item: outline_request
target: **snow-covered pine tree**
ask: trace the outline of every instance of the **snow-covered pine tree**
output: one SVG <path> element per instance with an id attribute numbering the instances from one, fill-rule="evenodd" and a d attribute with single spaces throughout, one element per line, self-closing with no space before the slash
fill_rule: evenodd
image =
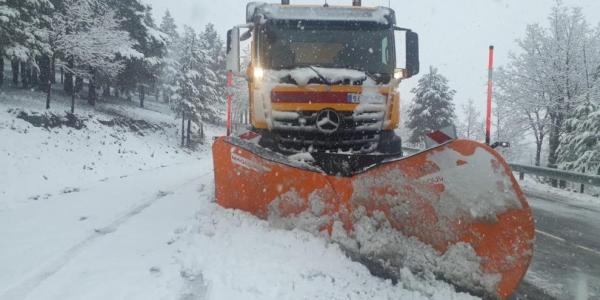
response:
<path id="1" fill-rule="evenodd" d="M 177 75 L 180 69 L 178 59 L 178 55 L 181 51 L 177 48 L 181 46 L 180 38 L 175 21 L 168 10 L 163 17 L 159 28 L 168 38 L 166 41 L 166 53 L 161 68 L 161 72 L 159 78 L 159 85 L 162 95 L 163 101 L 171 104 L 171 97 L 176 91 L 177 81 Z"/>
<path id="2" fill-rule="evenodd" d="M 55 13 L 52 20 L 52 26 L 48 33 L 50 46 L 54 53 L 68 63 L 64 67 L 67 72 L 81 78 L 88 78 L 91 87 L 89 91 L 95 91 L 94 85 L 96 76 L 114 77 L 123 69 L 123 62 L 116 59 L 117 55 L 141 55 L 133 50 L 134 43 L 129 37 L 128 33 L 119 29 L 119 24 L 114 11 L 102 1 L 94 0 L 64 0 L 64 11 Z M 90 103 L 94 104 L 94 99 L 90 99 Z M 72 103 L 72 112 L 74 109 L 74 103 Z"/>
<path id="3" fill-rule="evenodd" d="M 409 139 L 410 143 L 418 144 L 423 143 L 426 134 L 454 124 L 455 116 L 453 98 L 455 91 L 450 88 L 447 80 L 443 75 L 439 74 L 436 68 L 430 67 L 429 73 L 424 75 L 418 82 L 418 86 L 410 92 L 415 93 L 415 97 L 409 111 L 409 117 L 407 127 L 413 131 Z"/>
<path id="4" fill-rule="evenodd" d="M 149 87 L 156 95 L 158 90 L 159 81 L 158 79 L 161 73 L 162 68 L 164 65 L 164 58 L 167 54 L 167 42 L 170 38 L 158 28 L 155 23 L 152 16 L 151 7 L 146 5 L 144 23 L 146 28 L 147 36 L 147 45 L 144 54 L 145 58 L 144 63 L 145 78 L 144 76 L 140 85 L 140 102 L 143 108 L 143 100 L 146 93 L 146 87 Z"/>
<path id="5" fill-rule="evenodd" d="M 143 57 L 131 56 L 121 58 L 125 60 L 125 69 L 119 75 L 116 84 L 120 90 L 126 93 L 129 100 L 133 92 L 140 91 L 140 101 L 145 95 L 145 86 L 152 85 L 158 73 L 161 60 L 164 55 L 165 35 L 160 32 L 156 27 L 151 17 L 150 8 L 142 3 L 140 0 L 103 0 L 116 10 L 117 16 L 120 20 L 120 25 L 121 29 L 128 32 L 130 36 L 136 43 L 134 48 L 138 53 L 142 53 Z M 141 100 L 140 105 L 144 104 Z"/>
<path id="6" fill-rule="evenodd" d="M 205 26 L 205 30 L 200 34 L 201 48 L 205 55 L 204 61 L 206 69 L 200 70 L 201 76 L 201 87 L 204 97 L 203 101 L 207 103 L 209 108 L 203 115 L 204 120 L 214 123 L 223 119 L 223 109 L 225 106 L 226 68 L 225 63 L 225 51 L 224 44 L 215 29 L 213 24 L 209 23 Z"/>
<path id="7" fill-rule="evenodd" d="M 585 173 L 595 175 L 600 175 L 600 81 L 598 81 L 595 87 L 591 89 L 589 94 L 582 95 L 580 103 L 576 107 L 573 113 L 566 123 L 566 132 L 561 138 L 561 145 L 558 150 L 559 156 L 559 168 L 567 170 Z"/>
<path id="8" fill-rule="evenodd" d="M 169 38 L 167 42 L 170 44 L 174 42 L 175 40 L 179 38 L 178 28 L 175 22 L 175 20 L 172 16 L 169 10 L 166 10 L 166 11 L 161 21 L 161 24 L 159 25 L 159 29 L 169 37 L 167 38 Z"/>
<path id="9" fill-rule="evenodd" d="M 201 85 L 202 76 L 199 70 L 206 69 L 206 54 L 201 50 L 199 41 L 196 33 L 193 28 L 185 25 L 183 35 L 181 39 L 181 46 L 179 55 L 179 63 L 180 69 L 176 81 L 177 85 L 175 94 L 173 95 L 173 99 L 176 104 L 174 108 L 185 119 L 191 119 L 195 124 L 199 124 L 203 117 L 207 108 L 206 104 L 203 100 L 204 96 L 204 92 Z"/>
<path id="10" fill-rule="evenodd" d="M 53 9 L 52 3 L 48 0 L 0 0 L 0 59 L 8 58 L 13 61 L 13 66 L 21 64 L 23 70 L 28 73 L 37 68 L 36 59 L 39 56 L 50 53 L 45 33 L 45 29 L 49 25 L 50 15 Z M 21 74 L 25 86 L 29 85 L 30 74 Z M 16 83 L 19 76 L 18 68 L 13 68 L 13 81 Z"/>

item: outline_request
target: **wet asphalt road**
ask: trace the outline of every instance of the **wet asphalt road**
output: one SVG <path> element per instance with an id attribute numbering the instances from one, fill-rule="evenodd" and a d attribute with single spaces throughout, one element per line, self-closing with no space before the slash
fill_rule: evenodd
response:
<path id="1" fill-rule="evenodd" d="M 571 200 L 567 197 L 531 191 L 525 191 L 533 211 L 536 224 L 536 240 L 533 260 L 525 279 L 513 299 L 600 299 L 600 204 L 589 204 L 584 202 Z"/>

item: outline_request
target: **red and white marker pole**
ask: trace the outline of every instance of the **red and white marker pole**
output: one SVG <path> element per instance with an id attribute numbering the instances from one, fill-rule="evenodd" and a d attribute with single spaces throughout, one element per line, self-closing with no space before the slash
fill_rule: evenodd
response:
<path id="1" fill-rule="evenodd" d="M 233 72 L 228 70 L 227 75 L 227 86 L 229 89 L 227 97 L 227 109 L 226 107 L 227 113 L 227 136 L 231 136 L 232 127 L 231 112 L 232 100 L 231 89 L 233 86 Z"/>
<path id="2" fill-rule="evenodd" d="M 489 49 L 488 77 L 487 98 L 486 124 L 485 135 L 486 133 L 485 141 L 488 146 L 491 142 L 491 120 L 492 106 L 493 84 L 493 74 L 494 52 L 494 46 L 490 46 Z"/>

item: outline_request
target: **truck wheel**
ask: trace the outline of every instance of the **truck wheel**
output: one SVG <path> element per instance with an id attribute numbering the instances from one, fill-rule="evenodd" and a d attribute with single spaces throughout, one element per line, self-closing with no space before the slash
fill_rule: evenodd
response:
<path id="1" fill-rule="evenodd" d="M 390 154 L 403 156 L 402 149 L 402 142 L 401 138 L 392 131 L 382 131 L 381 134 L 380 142 L 378 147 L 378 151 L 385 154 Z"/>
<path id="2" fill-rule="evenodd" d="M 263 130 L 257 130 L 261 136 L 260 140 L 259 141 L 259 146 L 272 150 L 277 152 L 279 149 L 278 145 L 274 137 L 270 132 Z"/>

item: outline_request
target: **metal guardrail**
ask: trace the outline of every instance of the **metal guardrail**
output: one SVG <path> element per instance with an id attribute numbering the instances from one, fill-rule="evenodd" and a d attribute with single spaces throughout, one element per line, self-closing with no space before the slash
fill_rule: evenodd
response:
<path id="1" fill-rule="evenodd" d="M 584 185 L 588 185 L 600 187 L 600 176 L 594 175 L 589 175 L 575 172 L 567 171 L 544 167 L 531 166 L 527 165 L 515 164 L 510 164 L 510 166 L 514 172 L 519 172 L 520 176 L 520 180 L 523 180 L 525 174 L 531 174 L 539 176 L 546 177 L 553 179 L 577 183 L 581 183 L 581 193 L 585 192 L 584 191 Z"/>

